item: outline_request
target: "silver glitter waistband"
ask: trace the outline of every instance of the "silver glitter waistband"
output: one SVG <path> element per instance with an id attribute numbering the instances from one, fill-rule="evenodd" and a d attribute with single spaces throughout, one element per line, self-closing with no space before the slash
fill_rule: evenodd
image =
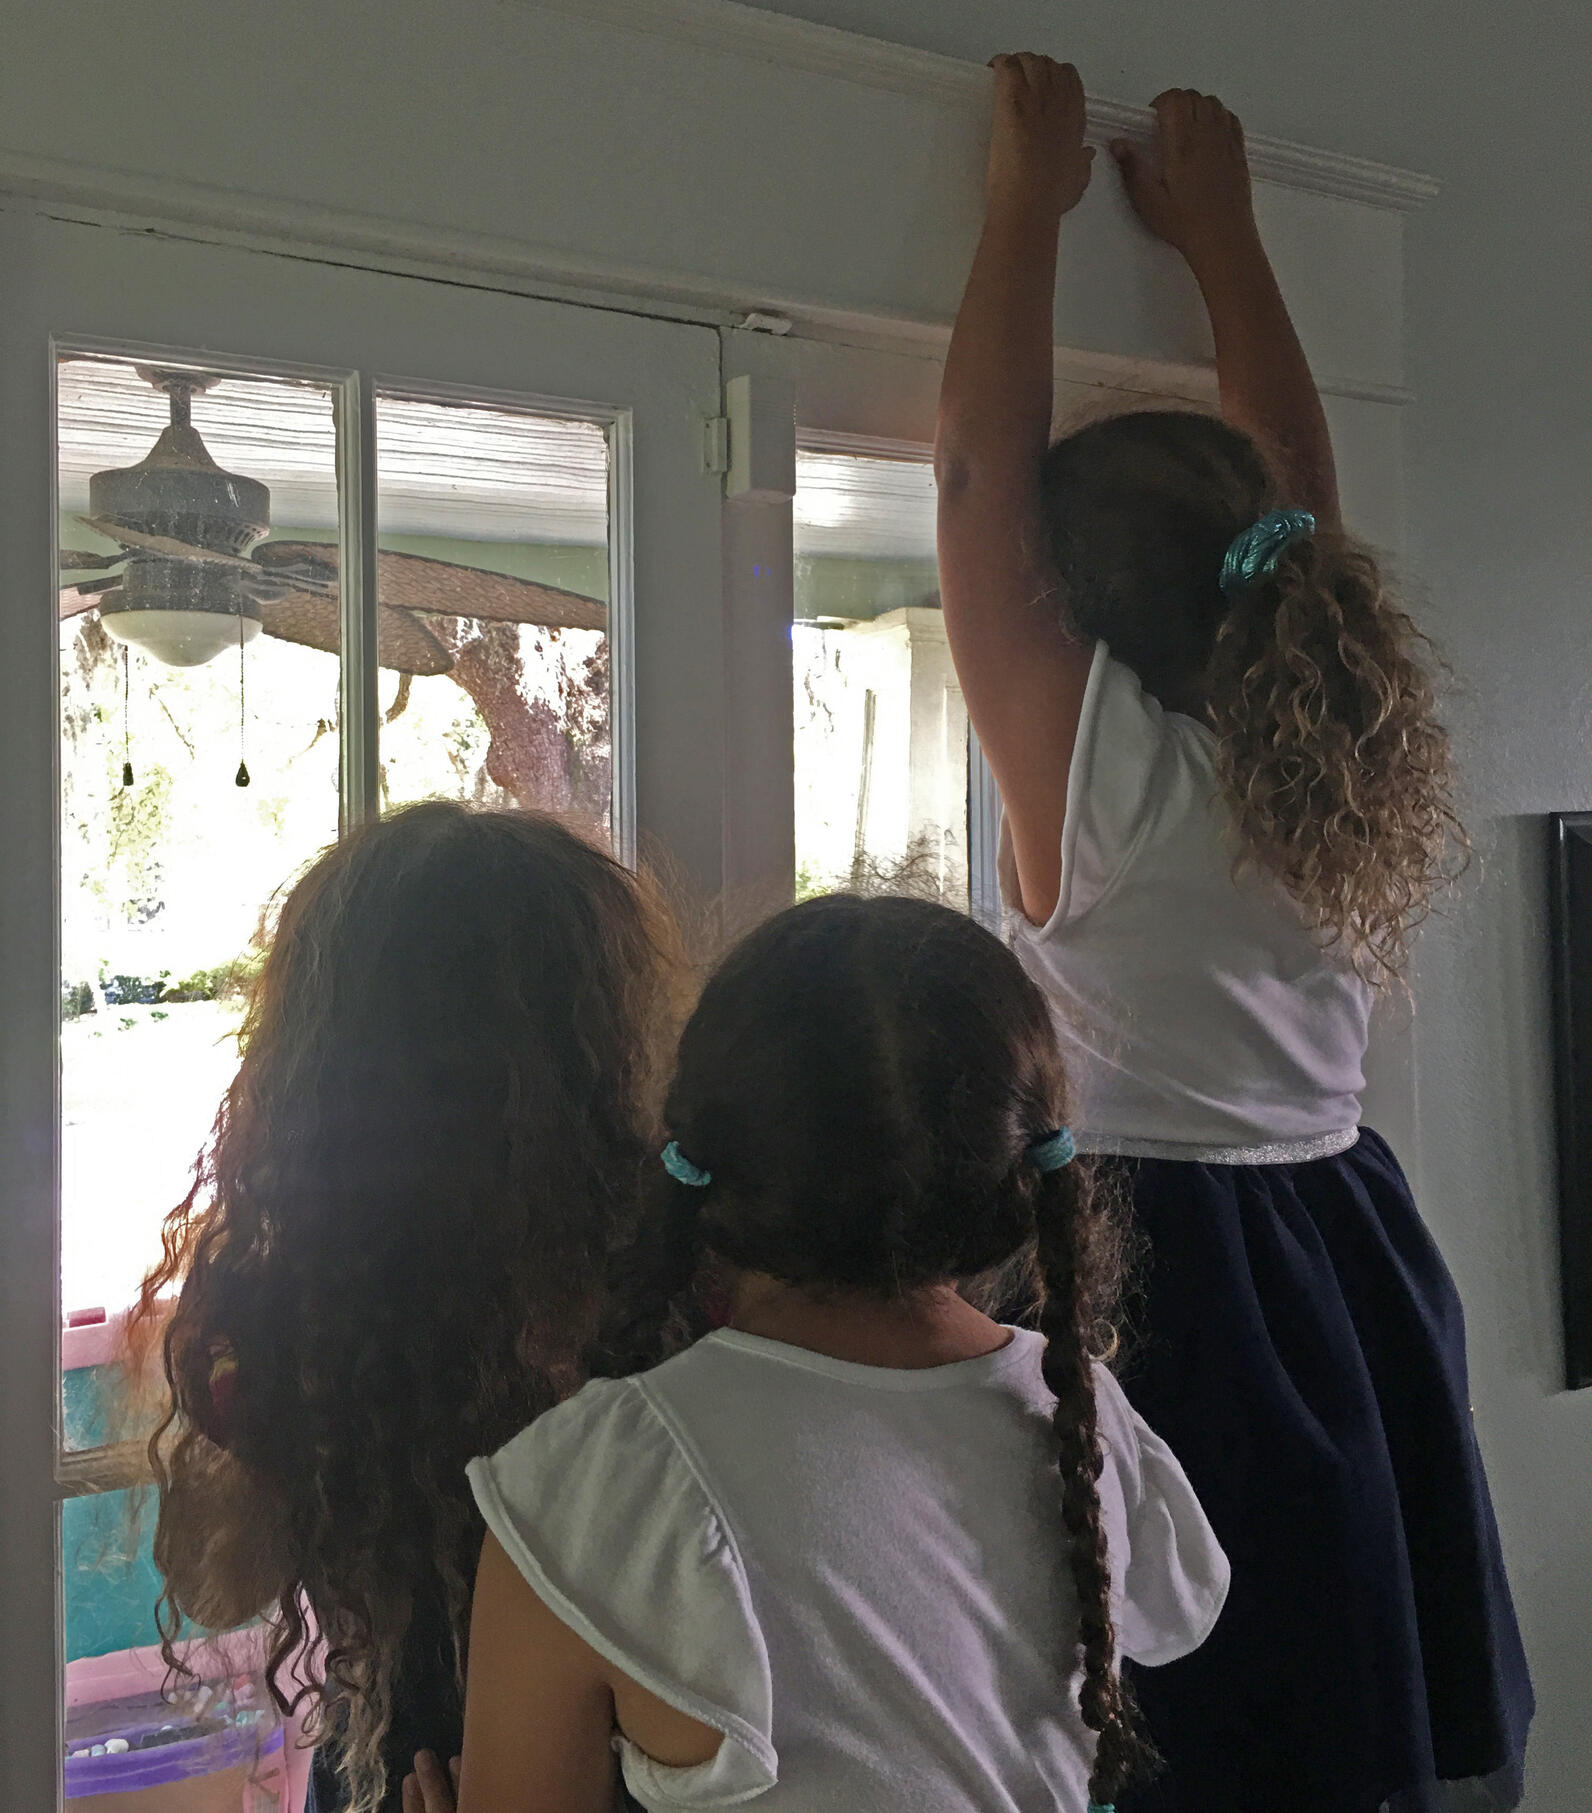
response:
<path id="1" fill-rule="evenodd" d="M 1359 1139 L 1358 1127 L 1304 1138 L 1244 1146 L 1201 1145 L 1141 1139 L 1077 1136 L 1080 1154 L 1162 1159 L 1194 1163 L 1239 1166 L 1298 1164 L 1336 1156 L 1352 1148 Z"/>

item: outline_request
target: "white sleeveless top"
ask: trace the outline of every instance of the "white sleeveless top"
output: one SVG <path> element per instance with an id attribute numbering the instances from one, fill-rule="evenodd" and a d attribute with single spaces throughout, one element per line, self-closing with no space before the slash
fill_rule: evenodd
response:
<path id="1" fill-rule="evenodd" d="M 718 1331 L 644 1376 L 591 1383 L 488 1459 L 471 1463 L 470 1480 L 486 1523 L 542 1600 L 604 1657 L 663 1700 L 725 1734 L 715 1758 L 694 1768 L 664 1767 L 617 1738 L 626 1785 L 649 1813 L 754 1802 L 771 1813 L 1015 1813 L 1084 1807 L 1094 1740 L 1080 1720 L 1072 1671 L 1077 1622 L 1039 1335 L 1015 1329 L 1010 1344 L 989 1356 L 915 1371 L 857 1365 L 739 1332 Z M 1096 1388 L 1106 1464 L 1099 1482 L 1122 1651 L 1147 1665 L 1172 1661 L 1203 1642 L 1225 1601 L 1229 1567 L 1178 1464 L 1101 1369 Z"/>
<path id="2" fill-rule="evenodd" d="M 1339 955 L 1324 948 L 1280 882 L 1247 872 L 1235 882 L 1236 837 L 1215 776 L 1213 733 L 1190 717 L 1163 709 L 1101 642 L 1096 647 L 1069 777 L 1058 905 L 1047 923 L 1036 927 L 1021 914 L 1009 834 L 1003 830 L 1000 867 L 1008 936 L 1020 960 L 1051 1002 L 1073 1087 L 1080 1149 L 1240 1163 L 1284 1162 L 1344 1151 L 1357 1136 L 1372 990 Z"/>

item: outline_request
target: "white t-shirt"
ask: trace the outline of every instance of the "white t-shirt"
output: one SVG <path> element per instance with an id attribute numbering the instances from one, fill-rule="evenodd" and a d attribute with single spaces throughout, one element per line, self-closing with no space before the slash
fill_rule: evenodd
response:
<path id="1" fill-rule="evenodd" d="M 1038 1334 L 1021 1330 L 996 1354 L 917 1371 L 856 1365 L 736 1331 L 718 1331 L 644 1376 L 593 1382 L 469 1472 L 484 1519 L 542 1600 L 604 1656 L 663 1700 L 726 1734 L 713 1761 L 693 1768 L 664 1767 L 617 1739 L 627 1786 L 648 1810 L 717 1807 L 748 1801 L 804 1813 L 1030 1813 L 1037 1807 L 1083 1811 L 1094 1739 L 1081 1723 L 1069 1670 L 1077 1620 Z M 1096 1385 L 1106 1464 L 1100 1483 L 1123 1651 L 1144 1663 L 1170 1662 L 1203 1642 L 1225 1601 L 1229 1567 L 1178 1464 L 1102 1368 Z"/>
<path id="2" fill-rule="evenodd" d="M 1000 870 L 1009 937 L 1021 961 L 1052 1003 L 1075 1097 L 1080 1148 L 1187 1156 L 1256 1148 L 1255 1157 L 1309 1156 L 1350 1145 L 1357 1127 L 1372 991 L 1340 954 L 1326 950 L 1280 882 L 1247 872 L 1235 881 L 1236 836 L 1214 769 L 1215 738 L 1204 724 L 1162 708 L 1102 643 L 1096 646 L 1069 777 L 1058 904 L 1048 923 L 1036 927 L 1021 914 L 1009 836 L 1003 833 Z M 1281 1142 L 1297 1149 L 1286 1154 L 1265 1151 Z"/>

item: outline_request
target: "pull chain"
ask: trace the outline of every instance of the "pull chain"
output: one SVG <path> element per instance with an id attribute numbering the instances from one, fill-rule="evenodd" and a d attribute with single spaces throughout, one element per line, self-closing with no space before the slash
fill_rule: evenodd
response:
<path id="1" fill-rule="evenodd" d="M 241 611 L 238 616 L 240 735 L 240 761 L 235 777 L 235 786 L 246 789 L 250 784 L 250 777 L 245 758 L 246 716 L 245 668 L 243 617 Z"/>
<path id="2" fill-rule="evenodd" d="M 124 682 L 124 761 L 122 773 L 122 786 L 124 790 L 134 786 L 134 773 L 130 759 L 130 647 L 123 643 Z"/>

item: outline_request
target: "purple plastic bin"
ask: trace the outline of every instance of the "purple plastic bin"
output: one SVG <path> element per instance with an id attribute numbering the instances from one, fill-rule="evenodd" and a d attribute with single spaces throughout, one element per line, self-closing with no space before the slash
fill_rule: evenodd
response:
<path id="1" fill-rule="evenodd" d="M 105 1727 L 72 1747 L 80 1751 L 116 1742 L 129 1745 L 125 1750 L 67 1756 L 64 1765 L 64 1792 L 67 1801 L 117 1793 L 128 1793 L 221 1773 L 240 1766 L 256 1770 L 283 1751 L 284 1733 L 280 1724 L 232 1724 L 206 1731 L 191 1728 L 192 1736 L 169 1736 L 182 1728 L 182 1721 L 172 1721 L 168 1707 L 164 1719 L 146 1705 L 128 1705 L 128 1721 Z"/>

